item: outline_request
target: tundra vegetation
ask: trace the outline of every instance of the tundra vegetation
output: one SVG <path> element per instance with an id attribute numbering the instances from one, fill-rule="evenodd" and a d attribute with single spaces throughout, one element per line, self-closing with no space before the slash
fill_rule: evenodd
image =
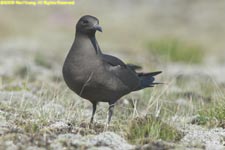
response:
<path id="1" fill-rule="evenodd" d="M 0 149 L 99 149 L 103 148 L 114 149 L 218 149 L 224 149 L 225 133 L 225 73 L 224 34 L 225 30 L 224 23 L 224 2 L 200 1 L 177 0 L 165 2 L 165 9 L 160 9 L 163 3 L 152 1 L 137 2 L 131 1 L 127 2 L 117 1 L 110 2 L 102 0 L 97 0 L 104 6 L 110 5 L 111 7 L 99 7 L 97 2 L 89 1 L 77 2 L 76 6 L 44 7 L 25 7 L 10 8 L 2 7 L 0 11 L 0 127 Z M 156 79 L 165 83 L 165 84 L 129 94 L 117 102 L 111 124 L 106 127 L 108 104 L 99 103 L 94 124 L 89 124 L 92 106 L 88 101 L 83 100 L 68 89 L 62 78 L 62 65 L 66 55 L 73 41 L 75 24 L 80 15 L 91 13 L 100 19 L 100 24 L 103 28 L 103 33 L 96 34 L 101 44 L 102 51 L 115 55 L 128 63 L 142 65 L 144 71 L 155 71 L 160 70 L 164 72 Z M 198 8 L 202 8 L 201 13 Z"/>

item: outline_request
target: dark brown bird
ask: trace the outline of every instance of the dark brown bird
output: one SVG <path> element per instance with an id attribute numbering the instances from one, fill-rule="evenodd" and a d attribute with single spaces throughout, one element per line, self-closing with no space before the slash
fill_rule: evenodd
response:
<path id="1" fill-rule="evenodd" d="M 126 64 L 118 58 L 108 55 L 102 53 L 95 36 L 96 31 L 102 32 L 102 29 L 99 25 L 99 20 L 95 17 L 88 15 L 85 16 L 81 17 L 76 26 L 76 30 L 75 39 L 71 48 L 67 56 L 63 66 L 63 76 L 65 81 L 69 88 L 81 97 L 90 101 L 93 105 L 93 110 L 91 119 L 91 123 L 93 122 L 94 116 L 96 110 L 96 106 L 98 102 L 108 102 L 109 106 L 108 123 L 112 120 L 111 119 L 115 102 L 123 96 L 131 92 L 143 89 L 148 87 L 152 87 L 159 83 L 154 83 L 154 76 L 161 73 L 161 71 L 156 72 L 144 73 L 138 73 L 134 70 L 142 68 L 136 65 Z"/>

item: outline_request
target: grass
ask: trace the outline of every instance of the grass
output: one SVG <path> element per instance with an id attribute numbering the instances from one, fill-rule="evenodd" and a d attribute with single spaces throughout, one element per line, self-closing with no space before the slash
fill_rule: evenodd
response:
<path id="1" fill-rule="evenodd" d="M 211 95 L 211 101 L 206 103 L 200 108 L 199 107 L 198 114 L 197 118 L 192 121 L 192 123 L 196 124 L 201 125 L 212 128 L 215 127 L 220 127 L 225 128 L 225 103 L 224 86 L 223 84 L 219 84 L 216 82 L 212 80 L 211 82 L 214 83 L 210 86 L 209 84 L 203 84 L 199 87 L 204 90 L 201 91 L 204 91 L 205 95 Z"/>
<path id="2" fill-rule="evenodd" d="M 200 124 L 198 125 L 203 125 L 211 128 L 214 127 L 220 127 L 225 128 L 225 104 L 224 99 L 225 101 L 224 97 L 221 101 L 211 104 L 207 106 L 199 111 L 199 116 L 195 119 L 193 123 Z"/>
<path id="3" fill-rule="evenodd" d="M 174 142 L 180 140 L 182 137 L 182 133 L 175 128 L 159 119 L 153 116 L 145 116 L 147 117 L 140 118 L 136 118 L 130 122 L 128 132 L 127 138 L 131 143 L 136 144 L 144 144 L 149 143 L 152 141 L 159 139 L 166 141 L 172 141 Z"/>
<path id="4" fill-rule="evenodd" d="M 133 93 L 125 97 L 126 100 L 119 100 L 115 108 L 112 123 L 107 130 L 110 131 L 115 132 L 126 138 L 129 143 L 140 145 L 160 141 L 160 140 L 175 143 L 179 143 L 179 140 L 184 136 L 182 132 L 176 128 L 175 124 L 171 121 L 171 117 L 176 116 L 191 116 L 199 113 L 199 120 L 198 124 L 206 125 L 217 119 L 216 126 L 220 126 L 224 125 L 223 119 L 225 112 L 225 107 L 224 103 L 211 103 L 214 101 L 209 101 L 199 100 L 200 98 L 204 99 L 204 94 L 207 93 L 212 96 L 216 90 L 215 86 L 211 85 L 211 81 L 207 79 L 207 85 L 199 79 L 180 78 L 172 80 L 168 85 L 158 86 L 151 89 L 147 89 L 141 92 Z M 62 80 L 49 80 L 48 82 L 37 79 L 31 82 L 25 77 L 24 77 L 22 84 L 17 86 L 13 84 L 14 80 L 4 81 L 2 90 L 13 93 L 13 91 L 21 92 L 21 99 L 16 99 L 12 96 L 10 99 L 0 103 L 0 110 L 4 112 L 6 120 L 12 122 L 17 130 L 10 130 L 4 137 L 15 133 L 15 131 L 25 135 L 31 138 L 35 137 L 33 142 L 42 144 L 41 148 L 47 145 L 43 142 L 46 137 L 56 138 L 60 134 L 68 133 L 85 135 L 96 134 L 106 131 L 104 124 L 107 118 L 108 104 L 101 103 L 98 107 L 96 114 L 95 121 L 98 122 L 91 126 L 88 124 L 91 114 L 91 104 L 87 101 L 80 98 L 70 91 L 66 87 Z M 58 121 L 70 124 L 71 125 L 69 129 L 51 129 L 51 125 Z M 36 98 L 23 96 L 24 92 L 32 93 Z M 197 82 L 197 85 L 189 91 L 186 90 L 193 84 L 189 82 Z M 171 87 L 173 87 L 176 86 L 184 91 L 171 91 Z M 177 103 L 177 99 L 181 98 L 185 99 L 184 104 Z M 207 104 L 208 107 L 203 106 Z M 200 109 L 203 111 L 196 111 Z"/>
<path id="5" fill-rule="evenodd" d="M 25 133 L 34 135 L 39 133 L 44 128 L 57 121 L 69 122 L 74 126 L 79 126 L 79 124 L 84 124 L 81 122 L 89 122 L 90 114 L 87 118 L 83 110 L 88 110 L 91 105 L 90 103 L 77 97 L 71 92 L 64 87 L 66 85 L 59 83 L 55 83 L 49 84 L 43 83 L 42 85 L 35 83 L 37 82 L 31 83 L 28 82 L 28 85 L 20 87 L 19 92 L 21 92 L 21 97 L 23 94 L 23 92 L 31 92 L 28 87 L 33 87 L 31 88 L 36 90 L 31 93 L 35 93 L 37 99 L 33 99 L 23 97 L 19 101 L 13 98 L 10 100 L 0 104 L 0 109 L 5 112 L 16 115 L 16 117 L 14 116 L 7 115 L 7 120 L 13 121 L 16 126 L 21 129 Z M 133 103 L 126 105 L 121 104 L 115 107 L 115 114 L 113 117 L 113 127 L 109 128 L 109 130 L 119 133 L 126 131 L 128 126 L 131 133 L 128 137 L 129 137 L 129 141 L 138 141 L 134 139 L 142 136 L 142 131 L 138 131 L 138 126 L 143 126 L 143 129 L 151 135 L 152 140 L 162 139 L 174 141 L 178 136 L 175 130 L 169 125 L 157 119 L 147 117 L 144 119 L 139 115 L 142 109 L 148 109 L 147 113 L 148 112 L 152 112 L 153 114 L 157 112 L 156 108 L 160 100 L 157 96 L 160 93 L 157 90 L 150 93 L 150 90 L 146 90 L 140 95 L 142 99 L 136 101 L 132 100 L 128 103 Z M 99 106 L 97 112 L 96 121 L 100 122 L 99 118 L 107 118 L 108 105 L 104 105 L 104 107 Z M 85 127 L 85 129 L 81 132 L 93 133 L 97 132 L 97 133 L 105 131 L 103 126 L 97 124 L 90 128 Z M 3 90 L 19 91 L 17 88 L 12 85 Z M 132 136 L 136 132 L 141 132 L 136 136 Z M 139 117 L 136 119 L 131 119 L 138 115 Z M 147 126 L 149 126 L 153 129 L 148 130 Z M 148 103 L 145 107 L 142 105 Z M 90 129 L 95 131 L 90 132 Z M 139 145 L 140 144 L 144 141 L 140 141 Z M 131 122 L 128 120 L 134 120 Z M 142 124 L 139 124 L 141 120 Z"/>
<path id="6" fill-rule="evenodd" d="M 180 40 L 176 38 L 163 38 L 161 39 L 155 40 L 148 42 L 147 47 L 151 53 L 158 55 L 169 61 L 176 62 L 189 63 L 193 64 L 197 64 L 202 62 L 204 57 L 204 52 L 202 48 L 198 45 L 184 41 Z"/>
<path id="7" fill-rule="evenodd" d="M 131 144 L 140 144 L 140 145 L 160 140 L 171 142 L 178 142 L 183 137 L 183 133 L 176 129 L 170 118 L 176 115 L 181 116 L 190 116 L 200 114 L 200 124 L 206 124 L 216 119 L 220 121 L 220 127 L 223 122 L 225 104 L 218 107 L 218 103 L 214 103 L 214 107 L 208 107 L 200 112 L 196 111 L 203 107 L 206 102 L 199 101 L 200 98 L 205 99 L 202 96 L 205 92 L 212 96 L 216 89 L 210 92 L 210 89 L 214 88 L 209 79 L 206 84 L 198 79 L 179 78 L 172 81 L 168 85 L 158 86 L 152 89 L 147 89 L 138 93 L 133 93 L 125 97 L 129 103 L 125 104 L 121 99 L 115 108 L 112 122 L 112 126 L 107 130 L 115 132 L 125 137 Z M 22 92 L 20 100 L 12 98 L 12 99 L 3 103 L 0 103 L 0 110 L 8 113 L 6 118 L 12 122 L 25 134 L 42 137 L 41 133 L 48 134 L 48 136 L 56 135 L 62 133 L 69 133 L 73 130 L 49 130 L 50 125 L 55 122 L 60 121 L 68 123 L 72 125 L 71 128 L 76 130 L 72 133 L 79 133 L 83 135 L 93 134 L 97 134 L 105 131 L 104 123 L 107 117 L 108 106 L 107 104 L 101 105 L 98 107 L 95 119 L 98 123 L 90 127 L 88 124 L 91 114 L 91 104 L 87 101 L 83 100 L 67 89 L 61 80 L 57 81 L 51 81 L 45 82 L 38 79 L 34 82 L 27 81 L 27 77 L 24 77 L 26 81 L 25 84 L 21 84 L 20 86 L 14 85 L 12 79 L 8 82 L 3 82 L 3 91 L 13 91 Z M 36 99 L 22 97 L 24 91 L 34 94 L 38 98 Z M 190 82 L 197 82 L 199 85 L 187 92 Z M 181 91 L 170 92 L 171 86 L 177 86 L 184 91 Z M 186 99 L 185 104 L 180 104 L 175 101 L 180 98 Z M 212 106 L 212 102 L 207 100 L 208 106 Z M 204 91 L 202 92 L 195 92 L 197 91 Z"/>

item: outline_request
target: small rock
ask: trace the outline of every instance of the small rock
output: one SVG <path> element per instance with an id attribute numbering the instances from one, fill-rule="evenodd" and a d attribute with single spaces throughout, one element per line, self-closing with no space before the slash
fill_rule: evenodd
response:
<path id="1" fill-rule="evenodd" d="M 60 132 L 64 131 L 70 131 L 72 128 L 72 126 L 67 123 L 60 121 L 61 122 L 56 122 L 50 125 L 49 128 L 52 130 L 62 131 Z"/>
<path id="2" fill-rule="evenodd" d="M 114 150 L 120 150 L 131 149 L 135 147 L 131 145 L 126 142 L 123 138 L 116 134 L 112 132 L 104 132 L 97 135 L 92 135 L 82 136 L 78 134 L 62 134 L 57 137 L 51 145 L 51 147 L 53 147 L 56 149 L 60 149 L 62 146 L 62 144 L 72 146 L 75 148 L 80 149 L 78 148 L 83 148 L 91 150 Z"/>
<path id="3" fill-rule="evenodd" d="M 113 149 L 120 150 L 129 149 L 133 148 L 133 146 L 129 144 L 121 137 L 113 132 L 104 132 L 97 135 L 92 138 L 88 138 L 90 139 L 88 141 L 91 143 L 89 144 L 99 147 L 104 146 L 111 147 Z"/>
<path id="4" fill-rule="evenodd" d="M 209 147 L 211 146 L 209 145 L 217 145 L 218 147 L 223 146 L 223 142 L 225 134 L 225 129 L 219 128 L 212 129 L 208 129 L 195 125 L 189 125 L 185 130 L 186 134 L 181 141 L 184 145 L 194 146 L 199 145 L 205 145 Z"/>

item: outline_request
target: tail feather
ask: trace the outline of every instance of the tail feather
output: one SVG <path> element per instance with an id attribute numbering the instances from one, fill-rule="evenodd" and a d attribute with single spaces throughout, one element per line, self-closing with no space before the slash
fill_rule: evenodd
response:
<path id="1" fill-rule="evenodd" d="M 156 71 L 158 72 L 143 73 L 138 73 L 139 79 L 140 77 L 141 85 L 140 89 L 146 88 L 149 87 L 154 87 L 154 85 L 161 84 L 162 84 L 164 83 L 154 82 L 155 81 L 155 77 L 153 77 L 161 73 L 163 71 Z"/>
<path id="2" fill-rule="evenodd" d="M 155 76 L 163 72 L 161 71 L 156 71 L 156 72 L 142 73 L 138 73 L 138 76 Z"/>

